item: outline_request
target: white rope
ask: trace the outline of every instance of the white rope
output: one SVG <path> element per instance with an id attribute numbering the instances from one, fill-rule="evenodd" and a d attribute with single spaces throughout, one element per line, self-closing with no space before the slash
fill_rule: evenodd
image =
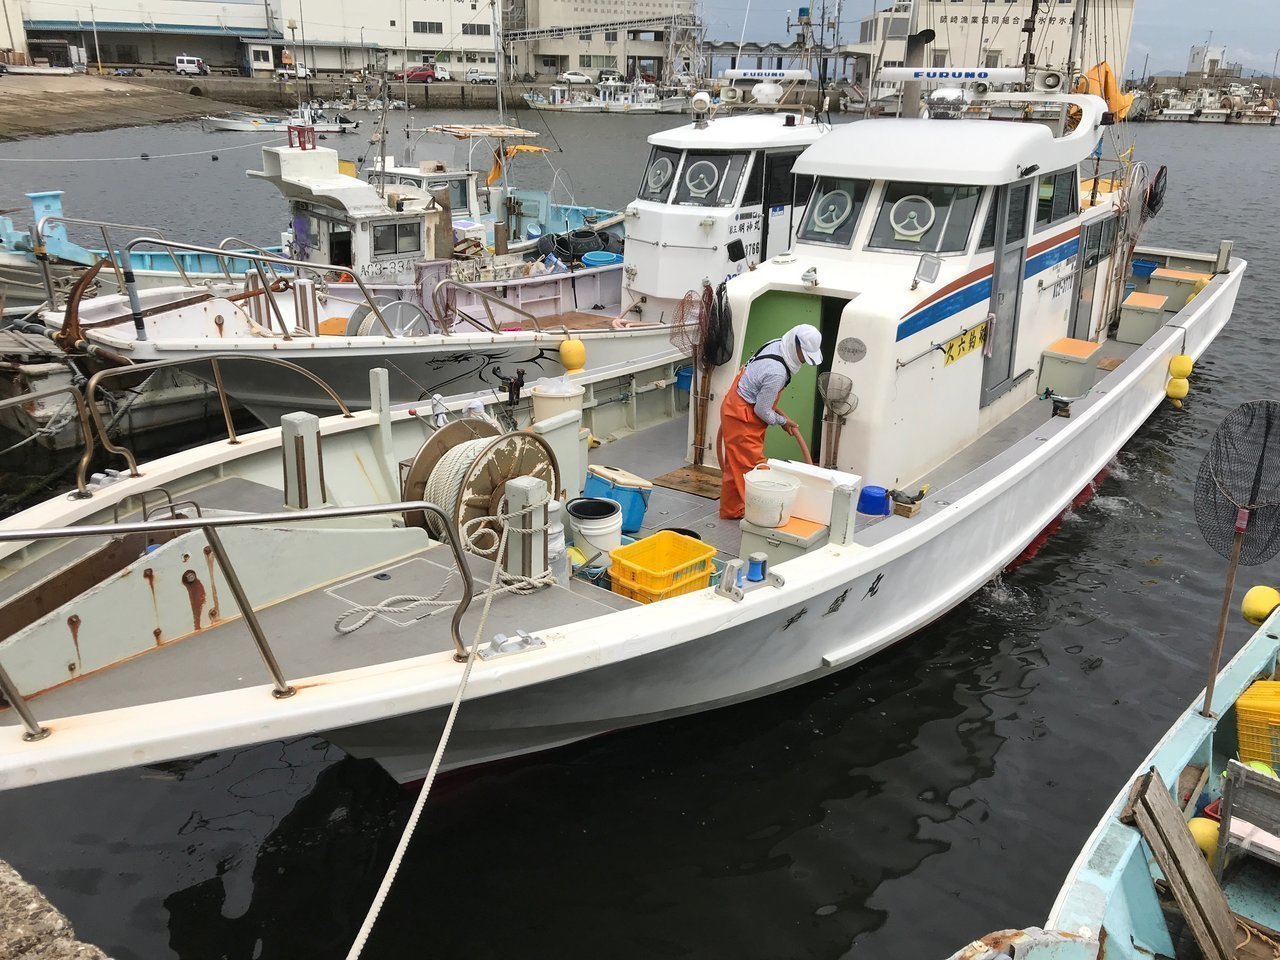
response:
<path id="1" fill-rule="evenodd" d="M 381 884 L 347 955 L 347 960 L 358 960 L 390 891 L 423 811 L 445 753 L 476 658 L 477 651 L 484 632 L 494 597 L 513 588 L 496 586 L 503 572 L 500 565 L 495 563 L 485 595 L 485 602 L 472 644 L 439 741 L 418 796 Z M 526 532 L 509 524 L 518 514 L 505 514 L 505 502 L 502 517 L 481 519 L 501 519 L 506 521 L 497 542 L 496 551 L 500 554 L 511 531 Z M 531 582 L 538 580 L 553 582 L 553 574 L 548 570 L 536 578 L 518 578 Z M 547 529 L 543 526 L 532 529 Z"/>
<path id="2" fill-rule="evenodd" d="M 491 608 L 500 567 L 495 565 L 480 620 L 438 744 L 407 823 L 372 903 L 347 955 L 347 960 L 358 960 L 390 891 L 423 811 L 446 750 L 475 661 L 476 655 Z M 499 543 L 505 545 L 506 535 L 505 528 Z"/>
<path id="3" fill-rule="evenodd" d="M 481 438 L 460 443 L 447 451 L 433 468 L 424 489 L 424 499 L 442 507 L 447 514 L 456 516 L 465 476 L 487 446 L 492 443 L 493 438 Z M 438 536 L 444 534 L 437 522 L 433 520 L 428 524 L 433 533 Z"/>

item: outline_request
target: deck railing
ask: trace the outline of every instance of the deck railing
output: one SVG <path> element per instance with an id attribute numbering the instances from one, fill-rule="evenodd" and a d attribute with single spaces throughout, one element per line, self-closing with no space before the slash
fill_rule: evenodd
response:
<path id="1" fill-rule="evenodd" d="M 243 362 L 262 363 L 287 369 L 302 376 L 318 386 L 340 411 L 344 417 L 352 417 L 351 411 L 338 394 L 323 379 L 301 366 L 280 358 L 247 354 L 217 354 L 193 360 L 181 359 L 155 361 L 99 371 L 92 376 L 86 385 L 85 392 L 88 397 L 94 397 L 98 388 L 103 382 L 123 376 L 135 376 L 173 367 L 189 368 L 203 360 L 211 364 L 216 389 L 230 444 L 240 443 L 230 408 L 230 401 L 222 380 L 221 362 Z M 131 476 L 140 476 L 136 458 L 128 448 L 117 444 L 108 437 L 107 427 L 96 404 L 89 403 L 88 413 L 97 429 L 102 446 L 106 451 L 124 457 L 129 466 Z M 77 484 L 87 497 L 84 479 L 88 456 L 82 457 L 77 476 Z M 30 399 L 30 395 L 15 400 Z"/>
<path id="2" fill-rule="evenodd" d="M 484 306 L 491 330 L 485 332 L 501 333 L 501 330 L 495 318 L 491 304 L 495 304 L 511 311 L 532 322 L 535 332 L 541 332 L 537 317 L 530 312 L 499 297 L 452 278 L 446 278 L 439 281 L 435 286 L 432 293 L 432 304 L 435 309 L 437 324 L 443 334 L 449 332 L 445 319 L 451 309 L 480 329 L 479 323 L 456 307 L 451 307 L 441 293 L 450 288 L 461 290 L 479 298 Z"/>
<path id="3" fill-rule="evenodd" d="M 286 679 L 218 532 L 222 527 L 283 524 L 394 513 L 421 512 L 430 513 L 438 520 L 450 547 L 461 584 L 462 595 L 454 610 L 450 628 L 455 660 L 462 662 L 467 659 L 467 649 L 461 634 L 461 623 L 473 597 L 471 576 L 457 531 L 447 511 L 428 501 L 405 501 L 396 503 L 224 516 L 174 517 L 170 519 L 23 530 L 0 530 L 0 542 L 23 542 L 148 534 L 199 529 L 203 532 L 261 657 L 272 683 L 272 697 L 281 698 L 290 697 L 297 691 Z M 27 701 L 0 664 L 0 693 L 20 718 L 26 741 L 37 741 L 48 737 L 52 731 L 38 723 Z"/>

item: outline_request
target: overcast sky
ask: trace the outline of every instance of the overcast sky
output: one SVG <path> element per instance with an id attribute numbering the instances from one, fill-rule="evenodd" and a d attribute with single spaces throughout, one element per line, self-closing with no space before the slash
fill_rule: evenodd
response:
<path id="1" fill-rule="evenodd" d="M 1135 29 L 1127 67 L 1140 74 L 1145 56 L 1150 53 L 1150 70 L 1175 71 L 1185 69 L 1190 47 L 1205 41 L 1212 32 L 1214 43 L 1227 46 L 1227 60 L 1243 63 L 1245 67 L 1270 73 L 1280 44 L 1280 3 L 1275 0 L 1136 0 Z M 701 0 L 701 9 L 713 39 L 736 39 L 742 34 L 744 11 L 749 10 L 746 39 L 780 39 L 784 35 L 788 9 L 794 14 L 801 0 Z M 856 37 L 858 21 L 875 9 L 885 9 L 885 0 L 843 0 L 841 38 Z M 823 0 L 808 0 L 817 12 Z M 837 0 L 827 0 L 828 10 L 833 10 Z"/>

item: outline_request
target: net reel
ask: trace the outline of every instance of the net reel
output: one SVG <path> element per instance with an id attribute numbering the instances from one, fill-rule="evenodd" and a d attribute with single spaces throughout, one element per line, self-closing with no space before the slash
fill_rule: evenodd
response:
<path id="1" fill-rule="evenodd" d="M 499 541 L 506 483 L 519 477 L 532 477 L 545 483 L 550 496 L 555 497 L 560 489 L 560 468 L 550 445 L 539 435 L 522 432 L 502 433 L 491 422 L 479 419 L 465 419 L 452 422 L 436 431 L 422 446 L 404 474 L 402 494 L 406 500 L 421 499 L 436 503 L 450 516 L 461 536 L 465 550 L 483 556 L 491 556 Z M 405 515 L 405 525 L 423 527 L 438 539 L 444 534 L 437 521 L 417 511 Z"/>

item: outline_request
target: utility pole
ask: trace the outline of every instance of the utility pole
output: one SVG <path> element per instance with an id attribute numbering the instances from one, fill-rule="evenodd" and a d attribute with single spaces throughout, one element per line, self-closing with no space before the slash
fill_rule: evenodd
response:
<path id="1" fill-rule="evenodd" d="M 1270 87 L 1272 96 L 1274 97 L 1276 88 L 1276 80 L 1277 68 L 1280 67 L 1280 49 L 1277 49 L 1276 57 L 1273 63 L 1273 71 L 1272 71 Z"/>
<path id="2" fill-rule="evenodd" d="M 305 19 L 303 11 L 302 0 L 299 0 L 299 18 L 301 25 L 302 35 L 304 76 L 309 100 L 311 92 L 310 76 L 312 72 L 311 59 L 306 50 Z"/>
<path id="3" fill-rule="evenodd" d="M 95 58 L 97 62 L 97 72 L 100 77 L 103 72 L 101 58 L 101 54 L 96 21 L 96 15 L 93 4 L 91 2 L 91 17 L 92 21 L 95 50 Z"/>

